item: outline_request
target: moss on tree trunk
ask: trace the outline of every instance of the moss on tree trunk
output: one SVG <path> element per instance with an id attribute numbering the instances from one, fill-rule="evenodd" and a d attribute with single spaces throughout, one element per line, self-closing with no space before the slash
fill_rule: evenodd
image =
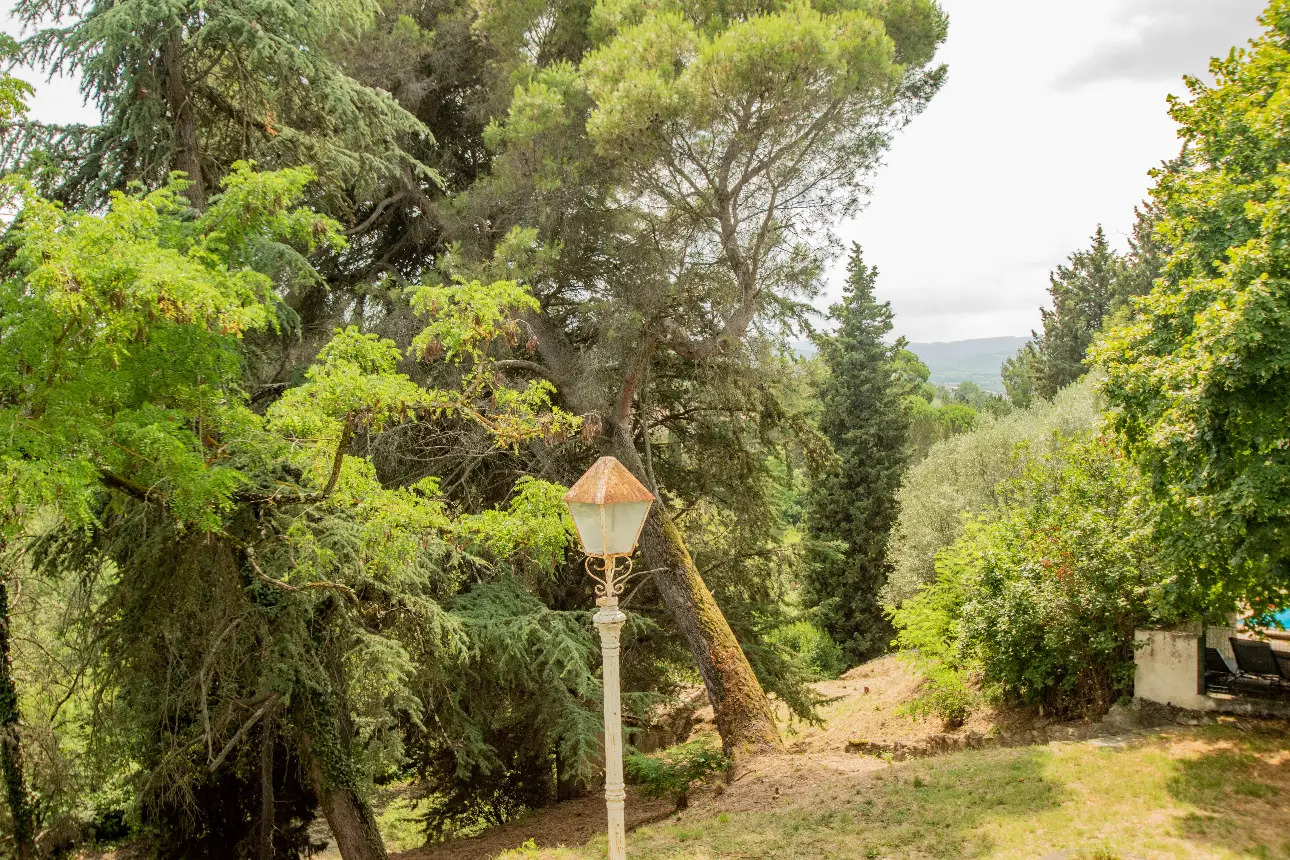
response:
<path id="1" fill-rule="evenodd" d="M 681 534 L 664 506 L 656 503 L 641 533 L 640 550 L 660 593 L 694 657 L 709 696 L 725 752 L 736 759 L 784 750 L 771 705 L 730 625 L 697 570 Z M 645 473 L 635 445 L 621 433 L 615 433 L 614 454 L 639 477 Z"/>

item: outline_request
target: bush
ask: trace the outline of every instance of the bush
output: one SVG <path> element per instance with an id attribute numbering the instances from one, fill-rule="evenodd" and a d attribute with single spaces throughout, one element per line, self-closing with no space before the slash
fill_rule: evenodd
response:
<path id="1" fill-rule="evenodd" d="M 936 561 L 937 578 L 897 609 L 891 611 L 891 617 L 897 629 L 896 644 L 904 658 L 924 677 L 924 683 L 916 698 L 901 707 L 901 713 L 915 717 L 940 716 L 948 728 L 960 726 L 977 703 L 977 696 L 969 683 L 968 663 L 959 652 L 962 639 L 960 619 L 965 592 L 964 582 L 971 565 L 972 542 L 963 540 L 940 552 Z M 969 523 L 969 531 L 979 526 Z"/>
<path id="2" fill-rule="evenodd" d="M 847 661 L 842 650 L 828 632 L 809 621 L 801 620 L 778 628 L 769 635 L 769 641 L 786 649 L 807 676 L 814 680 L 834 680 L 848 668 Z"/>
<path id="3" fill-rule="evenodd" d="M 1099 402 L 1092 380 L 1086 379 L 1062 391 L 1053 402 L 1039 401 L 1030 408 L 996 419 L 982 416 L 976 429 L 935 444 L 926 458 L 907 472 L 898 495 L 900 511 L 887 554 L 892 570 L 882 596 L 886 605 L 899 605 L 937 577 L 934 563 L 937 553 L 957 540 L 964 531 L 964 515 L 977 516 L 997 508 L 1001 501 L 996 489 L 1000 482 L 1018 477 L 1028 462 L 1047 456 L 1055 433 L 1065 436 L 1094 430 L 1100 423 Z"/>
<path id="4" fill-rule="evenodd" d="M 1000 504 L 990 521 L 973 521 L 954 545 L 937 555 L 938 580 L 892 613 L 901 646 L 918 649 L 914 659 L 930 677 L 922 708 L 950 717 L 957 712 L 969 675 L 978 675 L 984 693 L 1001 703 L 1042 707 L 1062 716 L 1101 713 L 1131 688 L 1134 628 L 1164 620 L 1171 580 L 1158 563 L 1139 476 L 1116 449 L 1103 438 L 1055 436 L 1048 459 L 1027 464 L 1018 478 L 999 485 Z"/>
<path id="5" fill-rule="evenodd" d="M 711 738 L 702 737 L 651 755 L 636 753 L 629 754 L 625 760 L 627 777 L 634 783 L 640 785 L 648 796 L 670 799 L 680 809 L 686 808 L 690 791 L 695 785 L 729 769 L 730 761 Z"/>

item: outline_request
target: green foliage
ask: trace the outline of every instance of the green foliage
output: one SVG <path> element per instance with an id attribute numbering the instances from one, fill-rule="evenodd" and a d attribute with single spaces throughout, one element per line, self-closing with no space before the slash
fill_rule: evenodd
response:
<path id="1" fill-rule="evenodd" d="M 1012 405 L 1006 398 L 986 390 L 972 381 L 966 381 L 951 387 L 944 387 L 938 391 L 938 396 L 948 405 L 959 404 L 966 405 L 978 413 L 991 415 L 997 417 L 1008 414 L 1012 411 Z"/>
<path id="2" fill-rule="evenodd" d="M 515 372 L 554 380 L 563 408 L 588 417 L 582 440 L 594 449 L 610 449 L 665 499 L 656 516 L 685 520 L 642 544 L 644 560 L 693 594 L 694 601 L 668 601 L 695 659 L 704 665 L 717 708 L 744 711 L 721 724 L 762 737 L 775 733 L 751 673 L 805 705 L 800 676 L 772 678 L 793 662 L 760 638 L 785 622 L 773 598 L 801 549 L 775 511 L 768 462 L 813 458 L 824 449 L 781 377 L 792 373 L 785 345 L 806 322 L 831 243 L 829 228 L 861 201 L 866 177 L 897 131 L 922 109 L 945 77 L 931 59 L 946 30 L 943 13 L 929 0 L 883 4 L 767 3 L 740 9 L 678 3 L 634 4 L 606 0 L 592 4 L 491 4 L 472 28 L 497 55 L 498 74 L 480 78 L 488 90 L 487 171 L 464 178 L 466 190 L 446 205 L 446 232 L 465 267 L 485 281 L 514 277 L 529 285 L 541 308 L 527 318 L 532 335 L 507 363 Z M 748 657 L 713 666 L 708 658 L 726 636 L 722 619 L 694 617 L 709 583 Z M 636 598 L 643 611 L 658 611 L 661 590 L 646 586 Z M 561 465 L 576 476 L 571 452 Z M 826 237 L 815 247 L 803 238 Z"/>
<path id="3" fill-rule="evenodd" d="M 26 100 L 34 91 L 30 84 L 5 72 L 0 72 L 0 123 L 9 123 L 26 113 Z M 18 46 L 8 35 L 0 34 L 0 62 L 6 62 L 18 53 Z"/>
<path id="4" fill-rule="evenodd" d="M 906 407 L 909 418 L 909 459 L 911 463 L 917 463 L 927 456 L 934 446 L 938 443 L 970 431 L 977 425 L 979 415 L 976 409 L 966 403 L 929 400 L 921 396 L 913 396 L 906 399 Z"/>
<path id="5" fill-rule="evenodd" d="M 639 784 L 649 796 L 669 799 L 683 809 L 688 804 L 688 795 L 694 786 L 728 770 L 731 763 L 711 737 L 704 736 L 651 755 L 632 753 L 625 757 L 626 776 L 635 784 Z"/>
<path id="6" fill-rule="evenodd" d="M 1133 635 L 1136 627 L 1170 618 L 1165 608 L 1173 582 L 1160 564 L 1136 471 L 1104 438 L 1084 434 L 1076 437 L 1056 437 L 1047 457 L 1028 462 L 1018 477 L 999 485 L 999 505 L 984 518 L 971 523 L 953 546 L 937 554 L 937 580 L 893 612 L 901 646 L 919 649 L 915 661 L 931 667 L 929 699 L 922 707 L 950 717 L 960 716 L 966 694 L 962 682 L 974 674 L 988 696 L 1007 703 L 1042 707 L 1059 714 L 1097 714 L 1131 689 Z"/>
<path id="7" fill-rule="evenodd" d="M 1091 365 L 1087 355 L 1096 338 L 1126 309 L 1133 298 L 1147 292 L 1159 274 L 1167 252 L 1156 229 L 1160 214 L 1159 207 L 1150 204 L 1138 209 L 1127 255 L 1112 250 L 1099 224 L 1088 249 L 1074 252 L 1067 261 L 1050 274 L 1051 309 L 1041 308 L 1043 331 L 1005 362 L 1001 372 L 1011 403 L 1024 409 L 1037 398 L 1052 399 L 1058 391 L 1086 375 Z"/>
<path id="8" fill-rule="evenodd" d="M 555 485 L 527 480 L 502 509 L 456 518 L 431 481 L 387 487 L 352 443 L 358 433 L 379 436 L 415 421 L 471 421 L 504 448 L 577 426 L 570 417 L 546 409 L 547 386 L 505 390 L 491 370 L 490 343 L 477 326 L 503 337 L 509 326 L 497 297 L 519 297 L 503 284 L 473 313 L 477 284 L 442 288 L 439 295 L 456 306 L 432 320 L 434 336 L 447 336 L 446 318 L 462 321 L 451 362 L 458 387 L 426 387 L 399 372 L 402 352 L 394 343 L 350 328 L 338 332 L 298 384 L 261 415 L 248 408 L 240 335 L 275 324 L 281 285 L 297 276 L 255 268 L 267 259 L 304 261 L 310 249 L 341 245 L 334 222 L 294 205 L 310 176 L 303 169 L 258 175 L 240 165 L 199 218 L 183 218 L 179 184 L 139 196 L 116 195 L 104 214 L 70 213 L 17 185 L 23 208 L 7 238 L 12 252 L 3 291 L 5 364 L 4 525 L 10 538 L 34 537 L 34 575 L 63 588 L 69 626 L 85 639 L 50 643 L 71 648 L 93 693 L 78 716 L 102 758 L 132 781 L 137 818 L 174 851 L 188 854 L 249 839 L 259 806 L 249 775 L 269 761 L 277 788 L 273 829 L 281 852 L 300 846 L 318 791 L 342 792 L 359 804 L 368 785 L 405 769 L 430 725 L 454 727 L 450 747 L 471 767 L 496 760 L 486 728 L 500 697 L 468 707 L 450 691 L 521 690 L 529 709 L 522 736 L 543 755 L 558 746 L 569 768 L 585 768 L 595 753 L 596 687 L 592 644 L 582 617 L 560 616 L 517 588 L 479 586 L 458 599 L 466 579 L 514 571 L 549 577 L 571 534 Z M 83 736 L 63 733 L 52 745 L 85 743 Z M 295 255 L 261 253 L 270 245 L 291 246 Z"/>
<path id="9" fill-rule="evenodd" d="M 1190 98 L 1174 98 L 1171 110 L 1186 144 L 1182 166 L 1158 173 L 1153 199 L 1162 219 L 1156 235 L 1173 251 L 1152 291 L 1135 305 L 1135 317 L 1108 334 L 1096 355 L 1109 374 L 1104 391 L 1113 407 L 1112 426 L 1148 479 L 1153 497 L 1160 503 L 1162 548 L 1187 574 L 1186 603 L 1194 610 L 1224 613 L 1243 603 L 1261 612 L 1286 603 L 1290 587 L 1290 445 L 1285 444 L 1290 432 L 1290 285 L 1285 237 L 1290 226 L 1290 151 L 1285 136 L 1274 131 L 1285 119 L 1290 88 L 1290 3 L 1272 0 L 1262 18 L 1267 31 L 1248 49 L 1213 62 L 1214 85 L 1189 77 Z"/>
<path id="10" fill-rule="evenodd" d="M 1114 308 L 1117 298 L 1117 284 L 1123 273 L 1123 261 L 1110 247 L 1100 224 L 1092 237 L 1089 249 L 1074 252 L 1069 258 L 1068 265 L 1060 265 L 1051 273 L 1049 292 L 1053 305 L 1051 309 L 1042 309 L 1043 336 L 1036 334 L 1037 355 L 1035 395 L 1049 400 L 1061 389 L 1086 374 L 1085 356 L 1089 347 Z"/>
<path id="11" fill-rule="evenodd" d="M 460 656 L 441 664 L 425 664 L 421 669 L 426 700 L 434 701 L 433 722 L 426 724 L 414 741 L 411 759 L 416 773 L 425 780 L 429 795 L 423 805 L 427 832 L 433 839 L 470 831 L 482 821 L 499 825 L 526 811 L 553 802 L 560 784 L 587 785 L 600 749 L 600 686 L 595 671 L 600 649 L 589 628 L 586 612 L 558 612 L 545 606 L 515 580 L 505 578 L 477 585 L 450 602 L 449 611 L 461 630 L 466 649 Z"/>
<path id="12" fill-rule="evenodd" d="M 954 387 L 937 387 L 929 382 L 930 370 L 919 357 L 897 343 L 892 362 L 894 386 L 902 393 L 908 419 L 907 442 L 909 463 L 916 463 L 922 460 L 935 443 L 972 430 L 981 414 L 996 415 L 1006 414 L 1011 407 L 999 397 L 971 382 L 966 382 Z"/>
<path id="13" fill-rule="evenodd" d="M 976 429 L 934 445 L 927 457 L 907 471 L 898 495 L 900 509 L 888 550 L 892 571 L 882 597 L 886 604 L 899 604 L 936 579 L 934 560 L 940 551 L 956 541 L 964 529 L 964 517 L 976 517 L 1000 506 L 998 483 L 1019 476 L 1029 460 L 1047 455 L 1055 434 L 1066 436 L 1094 430 L 1100 424 L 1100 405 L 1091 382 L 1082 382 L 1061 392 L 1053 402 L 1038 401 L 1027 410 L 1019 410 L 998 419 L 983 419 Z"/>
<path id="14" fill-rule="evenodd" d="M 962 724 L 980 699 L 971 684 L 970 671 L 960 650 L 962 610 L 965 598 L 965 579 L 978 559 L 973 556 L 976 547 L 969 542 L 960 541 L 947 547 L 936 555 L 936 578 L 890 613 L 897 632 L 894 644 L 925 680 L 918 696 L 902 707 L 904 713 L 917 717 L 938 716 L 950 725 Z"/>
<path id="15" fill-rule="evenodd" d="M 838 455 L 835 466 L 815 477 L 808 502 L 807 525 L 812 543 L 804 580 L 807 603 L 815 607 L 821 624 L 854 662 L 882 653 L 892 637 L 879 603 L 879 593 L 887 581 L 886 541 L 897 514 L 895 497 L 905 463 L 908 420 L 896 374 L 896 352 L 904 346 L 884 343 L 892 328 L 891 306 L 874 299 L 877 270 L 865 264 L 858 245 L 852 252 L 843 301 L 830 310 L 839 325 L 836 335 L 818 340 L 822 359 L 830 372 L 820 390 L 820 427 Z"/>
<path id="16" fill-rule="evenodd" d="M 1029 466 L 1020 478 L 1004 487 L 1003 505 L 993 523 L 964 535 L 963 541 L 975 545 L 981 562 L 972 575 L 962 611 L 963 636 L 968 650 L 978 659 L 985 688 L 1006 700 L 1029 705 L 1042 704 L 1056 713 L 1101 713 L 1131 689 L 1134 628 L 1170 619 L 1162 610 L 1172 582 L 1161 565 L 1136 471 L 1104 437 L 1058 441 L 1053 458 Z"/>
<path id="17" fill-rule="evenodd" d="M 37 336 L 8 393 L 22 403 L 30 376 L 62 399 L 55 410 L 14 406 L 35 429 L 15 437 L 10 468 L 28 481 L 11 519 L 31 530 L 33 511 L 56 517 L 39 531 L 37 577 L 87 590 L 75 619 L 93 634 L 83 691 L 92 691 L 97 748 L 131 778 L 136 811 L 183 854 L 249 839 L 263 749 L 280 776 L 275 831 L 295 838 L 310 813 L 307 758 L 322 762 L 323 781 L 360 799 L 373 781 L 425 774 L 438 833 L 549 801 L 584 774 L 596 695 L 584 619 L 564 610 L 586 603 L 585 580 L 564 558 L 570 534 L 556 484 L 526 478 L 572 479 L 593 450 L 621 443 L 641 456 L 631 466 L 664 495 L 761 679 L 803 717 L 811 709 L 803 657 L 770 637 L 794 618 L 788 594 L 802 562 L 802 466 L 827 460 L 800 367 L 783 357 L 834 243 L 828 228 L 856 206 L 891 137 L 925 106 L 945 77 L 931 59 L 947 28 L 936 3 L 767 3 L 741 10 L 670 3 L 368 3 L 91 3 L 27 0 L 18 11 L 30 23 L 50 12 L 55 24 L 25 44 L 28 58 L 81 74 L 105 121 L 94 129 L 24 125 L 3 143 L 3 163 L 24 165 L 38 190 L 93 215 L 27 202 L 68 245 L 26 261 L 56 285 L 60 265 L 90 277 L 96 329 L 72 328 L 100 351 L 67 365 Z M 634 595 L 628 678 L 664 691 L 691 666 L 648 580 Z M 251 157 L 264 167 L 312 169 L 319 181 L 293 189 L 234 165 Z M 337 220 L 294 208 L 302 193 Z M 239 736 L 250 701 L 266 715 Z M 5 284 L 18 304 L 22 271 Z M 39 307 L 59 325 L 72 312 Z M 109 197 L 136 182 L 149 193 Z"/>
<path id="18" fill-rule="evenodd" d="M 236 335 L 271 325 L 276 317 L 272 278 L 250 266 L 249 244 L 301 242 L 301 253 L 338 240 L 337 224 L 310 212 L 290 208 L 311 176 L 304 169 L 255 175 L 243 164 L 231 175 L 225 191 L 198 220 L 179 221 L 178 185 L 140 196 L 116 195 L 103 215 L 72 213 L 32 194 L 29 186 L 10 186 L 24 207 L 6 240 L 13 254 L 0 299 L 4 317 L 4 371 L 0 376 L 7 520 L 14 524 L 33 506 L 56 503 L 73 520 L 90 522 L 92 498 L 107 476 L 129 476 L 129 483 L 161 499 L 182 522 L 215 529 L 246 478 L 225 463 L 231 451 L 211 442 L 226 432 L 234 447 L 260 424 L 232 389 L 242 363 L 234 346 Z"/>
<path id="19" fill-rule="evenodd" d="M 324 4 L 261 2 L 181 2 L 162 7 L 140 0 L 80 4 L 58 0 L 23 0 L 15 8 L 20 19 L 41 29 L 23 45 L 25 56 L 52 71 L 78 74 L 86 93 L 103 114 L 103 124 L 91 129 L 63 129 L 31 124 L 8 139 L 1 163 L 8 169 L 24 163 L 41 169 L 44 182 L 61 199 L 95 203 L 135 181 L 154 189 L 165 184 L 169 171 L 186 171 L 192 185 L 186 193 L 198 209 L 237 160 L 254 158 L 269 168 L 312 166 L 334 205 L 352 192 L 362 199 L 405 171 L 426 170 L 402 150 L 403 141 L 426 130 L 387 93 L 359 84 L 337 64 L 329 47 L 351 41 L 370 25 L 378 7 L 369 0 L 342 0 Z"/>
<path id="20" fill-rule="evenodd" d="M 793 656 L 796 663 L 804 668 L 812 680 L 834 680 L 848 668 L 847 657 L 827 631 L 808 620 L 802 619 L 775 629 L 767 638 L 770 643 L 787 649 Z"/>
<path id="21" fill-rule="evenodd" d="M 1037 381 L 1041 373 L 1041 358 L 1037 343 L 1032 340 L 1019 349 L 1016 354 L 1006 359 L 1001 369 L 1001 375 L 1008 398 L 1018 408 L 1025 409 L 1031 406 L 1037 395 Z"/>

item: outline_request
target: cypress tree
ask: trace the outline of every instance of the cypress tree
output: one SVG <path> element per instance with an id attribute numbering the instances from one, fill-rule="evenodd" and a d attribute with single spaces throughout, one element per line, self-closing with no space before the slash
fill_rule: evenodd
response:
<path id="1" fill-rule="evenodd" d="M 896 373 L 896 359 L 905 344 L 884 342 L 893 328 L 891 304 L 877 301 L 873 292 L 878 270 L 865 264 L 859 245 L 853 248 L 843 300 L 830 309 L 839 326 L 835 336 L 817 338 L 822 359 L 831 373 L 820 389 L 822 415 L 819 426 L 837 452 L 836 465 L 817 477 L 810 493 L 807 522 L 812 547 L 805 580 L 808 603 L 816 607 L 825 628 L 855 661 L 883 653 L 893 633 L 879 603 L 879 593 L 888 576 L 887 539 L 897 517 L 896 494 L 907 458 L 908 419 Z"/>

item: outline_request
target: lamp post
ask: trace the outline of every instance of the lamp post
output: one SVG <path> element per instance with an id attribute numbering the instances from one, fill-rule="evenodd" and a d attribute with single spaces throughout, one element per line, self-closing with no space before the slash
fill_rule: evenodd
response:
<path id="1" fill-rule="evenodd" d="M 570 510 L 586 559 L 586 570 L 596 584 L 598 610 L 593 621 L 601 637 L 603 669 L 603 703 L 605 730 L 605 793 L 608 821 L 608 860 L 625 860 L 625 788 L 623 775 L 620 676 L 619 670 L 620 634 L 626 617 L 618 608 L 618 598 L 631 571 L 631 558 L 654 496 L 614 457 L 606 456 L 598 460 L 562 497 Z M 620 575 L 618 569 L 619 559 L 626 563 Z"/>

